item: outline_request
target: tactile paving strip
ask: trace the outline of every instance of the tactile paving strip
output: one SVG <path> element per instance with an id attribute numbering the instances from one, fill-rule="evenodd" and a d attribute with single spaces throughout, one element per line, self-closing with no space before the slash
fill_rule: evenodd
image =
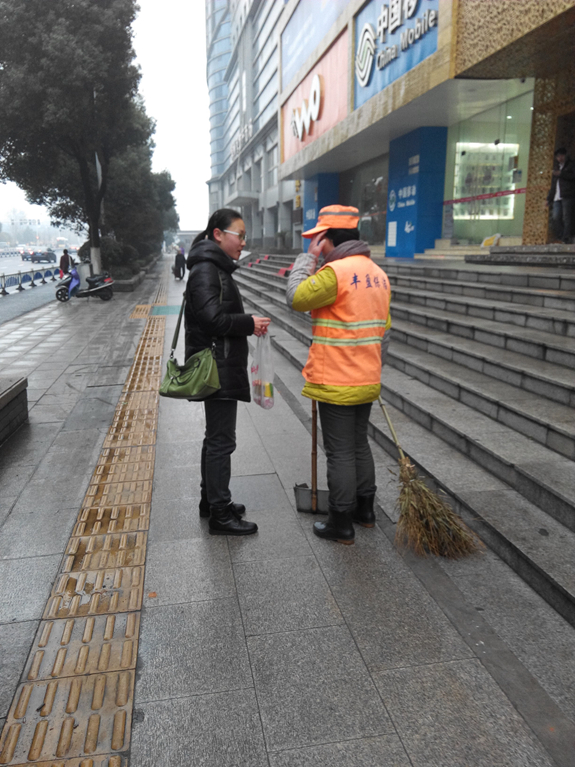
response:
<path id="1" fill-rule="evenodd" d="M 104 614 L 136 610 L 140 610 L 142 604 L 144 571 L 142 566 L 83 571 L 69 574 L 65 572 L 58 576 L 44 613 L 43 619 L 53 619 Z"/>
<path id="2" fill-rule="evenodd" d="M 38 634 L 25 668 L 23 677 L 24 681 L 48 680 L 90 674 L 135 669 L 136 665 L 140 616 L 137 612 L 44 622 L 42 629 Z"/>
<path id="3" fill-rule="evenodd" d="M 64 678 L 23 684 L 18 690 L 9 713 L 7 730 L 0 754 L 0 764 L 23 763 L 35 762 L 41 759 L 84 758 L 93 754 L 108 754 L 124 751 L 129 740 L 131 727 L 131 701 L 133 697 L 134 671 L 124 671 Z"/>
<path id="4" fill-rule="evenodd" d="M 94 507 L 86 506 L 82 508 L 78 521 L 73 530 L 72 536 L 95 535 L 118 532 L 128 532 L 149 529 L 150 503 L 139 504 L 120 506 L 104 506 Z"/>
<path id="5" fill-rule="evenodd" d="M 32 763 L 39 767 L 129 767 L 126 755 L 129 746 L 144 573 L 154 462 L 165 317 L 148 317 L 112 423 L 91 480 L 32 649 L 0 739 L 0 765 L 23 767 Z M 140 305 L 133 311 L 133 318 L 146 317 L 151 305 Z M 165 284 L 159 288 L 154 302 L 166 304 Z"/>
<path id="6" fill-rule="evenodd" d="M 156 295 L 153 302 L 156 305 L 165 305 L 167 301 L 167 288 L 165 284 L 161 284 L 158 288 Z"/>
<path id="7" fill-rule="evenodd" d="M 136 305 L 131 314 L 129 319 L 146 319 L 152 306 L 149 304 L 147 305 Z"/>

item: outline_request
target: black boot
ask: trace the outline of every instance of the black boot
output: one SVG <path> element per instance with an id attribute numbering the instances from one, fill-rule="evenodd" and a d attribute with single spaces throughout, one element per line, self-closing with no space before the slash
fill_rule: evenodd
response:
<path id="1" fill-rule="evenodd" d="M 341 512 L 330 509 L 328 515 L 327 522 L 315 522 L 313 526 L 313 531 L 316 536 L 348 545 L 353 544 L 355 535 L 351 517 L 347 512 Z"/>
<path id="2" fill-rule="evenodd" d="M 352 521 L 363 527 L 370 528 L 374 528 L 376 517 L 375 518 L 374 506 L 375 494 L 367 496 L 357 496 L 356 501 L 357 505 L 355 510 L 352 514 Z"/>
<path id="3" fill-rule="evenodd" d="M 201 518 L 208 518 L 210 515 L 210 508 L 209 503 L 206 496 L 202 494 L 201 499 L 199 505 L 199 514 Z M 245 506 L 242 504 L 238 504 L 233 502 L 229 505 L 231 505 L 233 514 L 238 518 L 245 514 L 246 510 Z"/>
<path id="4" fill-rule="evenodd" d="M 241 519 L 234 514 L 232 509 L 233 503 L 223 508 L 210 507 L 209 532 L 213 535 L 230 535 L 237 536 L 254 534 L 258 529 L 257 524 Z"/>

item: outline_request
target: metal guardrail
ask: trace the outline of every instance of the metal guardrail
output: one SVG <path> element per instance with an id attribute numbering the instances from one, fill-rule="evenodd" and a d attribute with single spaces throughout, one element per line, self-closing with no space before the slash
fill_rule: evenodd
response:
<path id="1" fill-rule="evenodd" d="M 59 268 L 45 269 L 19 271 L 13 274 L 4 274 L 0 275 L 0 296 L 12 295 L 6 288 L 12 287 L 16 287 L 16 292 L 22 292 L 27 288 L 33 288 L 37 287 L 37 281 L 41 285 L 57 281 L 56 274 L 59 274 Z"/>

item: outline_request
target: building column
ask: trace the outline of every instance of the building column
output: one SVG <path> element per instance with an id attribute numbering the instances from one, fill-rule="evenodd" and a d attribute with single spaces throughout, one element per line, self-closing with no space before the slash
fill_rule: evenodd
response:
<path id="1" fill-rule="evenodd" d="M 425 249 L 434 247 L 435 239 L 441 239 L 447 139 L 447 127 L 422 127 L 390 142 L 386 250 L 386 257 L 414 257 L 415 253 L 422 253 Z"/>

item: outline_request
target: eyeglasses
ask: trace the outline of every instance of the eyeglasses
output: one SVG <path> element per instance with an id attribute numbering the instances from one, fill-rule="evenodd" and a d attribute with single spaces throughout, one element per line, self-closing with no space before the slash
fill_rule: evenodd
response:
<path id="1" fill-rule="evenodd" d="M 223 230 L 224 232 L 232 234 L 236 236 L 242 241 L 246 244 L 247 244 L 247 240 L 246 235 L 245 233 L 240 233 L 230 230 Z"/>

